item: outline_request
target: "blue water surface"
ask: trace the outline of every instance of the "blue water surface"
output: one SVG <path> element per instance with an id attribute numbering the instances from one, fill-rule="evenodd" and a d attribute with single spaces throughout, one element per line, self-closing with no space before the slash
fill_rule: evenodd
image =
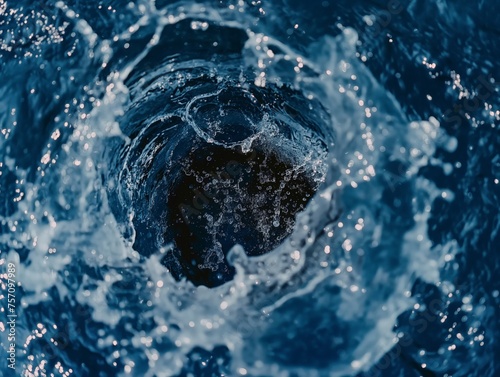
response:
<path id="1" fill-rule="evenodd" d="M 16 1 L 0 0 L 0 376 L 333 376 L 393 376 L 500 377 L 500 212 L 500 99 L 500 3 L 494 0 L 475 2 L 435 0 L 345 1 L 251 0 Z"/>

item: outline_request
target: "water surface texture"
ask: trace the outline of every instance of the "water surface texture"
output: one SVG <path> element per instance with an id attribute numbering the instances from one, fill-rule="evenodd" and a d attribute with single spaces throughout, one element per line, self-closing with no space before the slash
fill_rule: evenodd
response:
<path id="1" fill-rule="evenodd" d="M 474 2 L 444 0 L 356 1 L 243 0 L 235 1 L 0 0 L 0 346 L 1 376 L 197 376 L 319 376 L 401 376 L 500 377 L 500 215 L 500 110 L 499 106 L 500 2 L 493 0 Z M 8 267 L 16 269 L 16 312 L 15 369 L 9 366 Z"/>

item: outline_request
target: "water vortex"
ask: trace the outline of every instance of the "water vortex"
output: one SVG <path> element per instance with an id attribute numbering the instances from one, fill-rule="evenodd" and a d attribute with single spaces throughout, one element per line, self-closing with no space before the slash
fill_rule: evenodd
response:
<path id="1" fill-rule="evenodd" d="M 299 376 L 362 377 L 411 375 L 497 377 L 499 293 L 498 269 L 500 160 L 498 73 L 499 32 L 494 0 L 456 5 L 450 1 L 378 2 L 260 0 L 133 0 L 123 4 L 115 0 L 0 1 L 0 318 L 0 349 L 15 356 L 15 363 L 0 357 L 0 375 L 131 376 L 151 377 L 190 376 Z M 8 315 L 9 289 L 15 289 L 16 339 L 9 341 Z"/>

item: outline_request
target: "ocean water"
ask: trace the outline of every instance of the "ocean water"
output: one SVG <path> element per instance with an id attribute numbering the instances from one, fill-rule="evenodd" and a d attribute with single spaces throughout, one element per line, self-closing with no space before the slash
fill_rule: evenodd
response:
<path id="1" fill-rule="evenodd" d="M 0 0 L 0 376 L 256 376 L 448 376 L 500 377 L 500 212 L 500 99 L 500 4 L 496 1 L 300 1 L 296 0 L 250 1 L 82 0 L 50 1 Z"/>

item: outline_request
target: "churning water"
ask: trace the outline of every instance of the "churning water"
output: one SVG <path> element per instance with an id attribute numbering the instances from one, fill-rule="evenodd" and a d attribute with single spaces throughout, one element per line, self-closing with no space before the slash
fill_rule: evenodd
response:
<path id="1" fill-rule="evenodd" d="M 3 375 L 45 376 L 499 376 L 500 158 L 498 78 L 500 53 L 499 5 L 495 0 L 477 2 L 429 1 L 236 1 L 0 0 L 0 160 L 1 370 Z M 11 350 L 8 302 L 8 265 L 15 269 L 15 350 Z"/>

